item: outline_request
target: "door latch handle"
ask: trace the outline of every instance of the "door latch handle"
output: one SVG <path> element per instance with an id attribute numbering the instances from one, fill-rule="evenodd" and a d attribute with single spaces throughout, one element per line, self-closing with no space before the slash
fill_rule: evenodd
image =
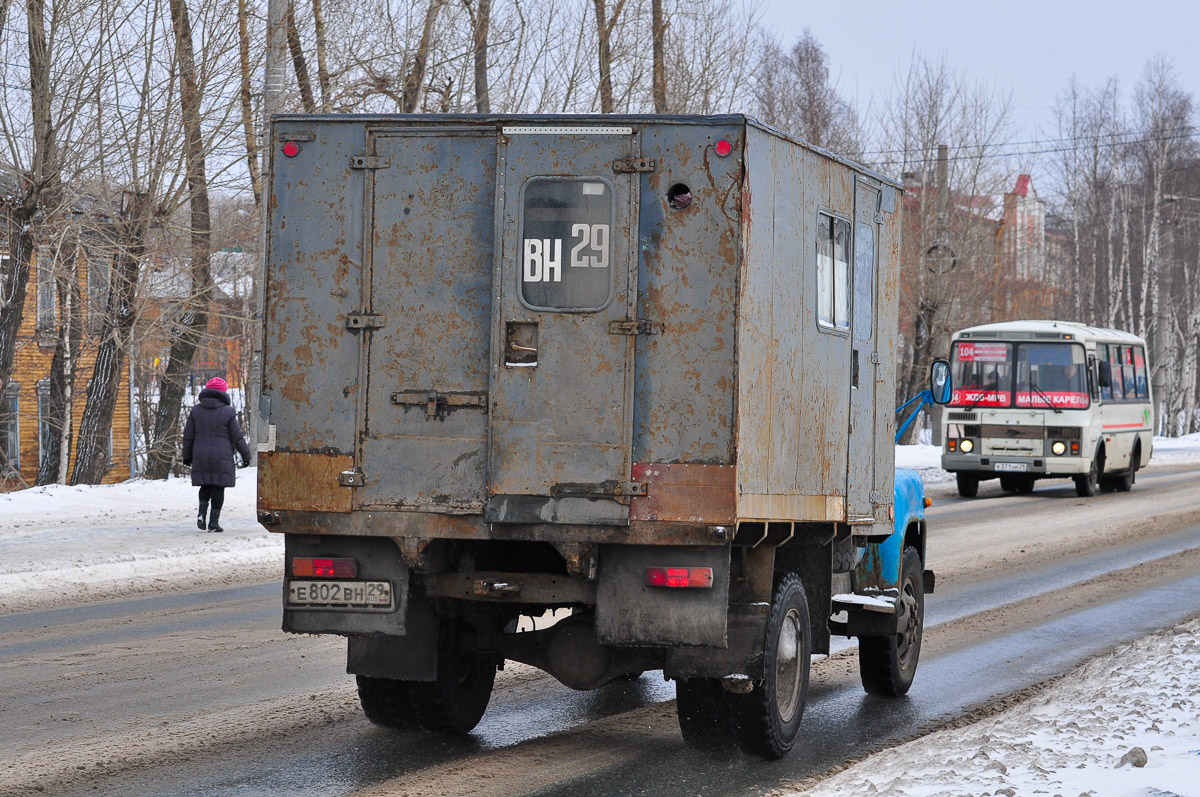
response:
<path id="1" fill-rule="evenodd" d="M 537 353 L 538 349 L 534 347 L 529 347 L 518 344 L 515 341 L 510 343 L 510 348 L 515 351 L 534 353 Z"/>

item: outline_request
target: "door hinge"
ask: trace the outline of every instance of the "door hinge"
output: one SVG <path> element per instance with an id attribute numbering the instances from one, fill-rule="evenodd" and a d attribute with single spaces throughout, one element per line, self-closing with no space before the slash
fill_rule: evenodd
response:
<path id="1" fill-rule="evenodd" d="M 878 352 L 872 352 L 870 358 L 870 362 L 874 364 L 882 364 L 882 358 Z"/>
<path id="2" fill-rule="evenodd" d="M 608 330 L 609 334 L 618 335 L 632 335 L 645 334 L 649 335 L 656 334 L 663 330 L 663 325 L 644 319 L 637 320 L 633 319 L 618 320 L 610 321 Z"/>
<path id="3" fill-rule="evenodd" d="M 339 473 L 339 485 L 346 487 L 361 487 L 365 485 L 364 473 L 358 471 L 348 470 Z"/>
<path id="4" fill-rule="evenodd" d="M 457 393 L 440 393 L 436 391 L 413 390 L 391 393 L 391 403 L 395 405 L 424 407 L 427 419 L 443 418 L 452 410 L 460 408 L 472 408 L 487 409 L 488 395 L 486 391 Z"/>
<path id="5" fill-rule="evenodd" d="M 373 329 L 383 327 L 386 322 L 386 316 L 377 314 L 357 313 L 349 313 L 346 318 L 346 328 L 351 330 L 360 329 Z"/>
<path id="6" fill-rule="evenodd" d="M 644 482 L 627 482 L 607 481 L 600 483 L 564 483 L 556 484 L 551 487 L 550 494 L 552 498 L 573 497 L 598 498 L 610 498 L 627 505 L 632 497 L 640 497 L 648 495 L 648 484 Z"/>
<path id="7" fill-rule="evenodd" d="M 390 168 L 391 164 L 390 156 L 359 155 L 357 156 L 351 156 L 349 165 L 351 169 L 383 169 Z"/>
<path id="8" fill-rule="evenodd" d="M 872 504 L 879 504 L 881 500 L 881 495 L 879 491 L 872 491 L 869 496 L 869 502 Z"/>
<path id="9" fill-rule="evenodd" d="M 625 158 L 613 161 L 613 171 L 616 173 L 627 173 L 650 172 L 655 171 L 656 165 L 655 159 L 647 158 Z"/>

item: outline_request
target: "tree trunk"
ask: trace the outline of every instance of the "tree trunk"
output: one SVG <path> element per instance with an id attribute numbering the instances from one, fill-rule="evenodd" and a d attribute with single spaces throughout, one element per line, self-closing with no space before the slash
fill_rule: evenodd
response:
<path id="1" fill-rule="evenodd" d="M 58 191 L 59 173 L 55 133 L 50 116 L 50 56 L 44 24 L 45 0 L 27 0 L 27 38 L 29 58 L 30 92 L 34 139 L 30 171 L 22 176 L 22 189 L 18 198 L 7 200 L 0 206 L 0 214 L 7 225 L 6 235 L 9 251 L 9 268 L 0 274 L 0 397 L 11 379 L 16 350 L 16 342 L 21 326 L 35 241 L 31 226 L 35 216 L 53 203 Z"/>
<path id="2" fill-rule="evenodd" d="M 286 14 L 286 27 L 287 39 L 300 92 L 304 111 L 308 113 L 313 113 L 317 110 L 307 66 L 295 20 L 294 0 L 288 0 Z M 176 4 L 172 2 L 172 10 Z"/>
<path id="3" fill-rule="evenodd" d="M 312 0 L 316 42 L 318 83 L 321 93 L 321 99 L 320 108 L 322 113 L 329 113 L 331 109 L 330 98 L 330 78 L 326 58 L 326 39 L 325 22 L 323 12 L 322 0 Z"/>
<path id="4" fill-rule="evenodd" d="M 240 90 L 243 132 L 245 140 L 248 168 L 256 209 L 261 208 L 262 196 L 262 186 L 258 148 L 254 129 L 250 66 L 250 47 L 248 29 L 247 0 L 238 0 L 239 49 L 240 53 Z"/>
<path id="5" fill-rule="evenodd" d="M 415 113 L 418 107 L 425 78 L 425 73 L 432 43 L 433 30 L 438 15 L 446 0 L 430 0 L 425 17 L 422 35 L 410 69 L 404 80 L 401 102 L 401 110 L 405 113 Z"/>
<path id="6" fill-rule="evenodd" d="M 490 113 L 490 107 L 488 69 L 488 37 L 490 21 L 491 0 L 478 0 L 478 11 L 472 11 L 469 0 L 463 0 L 470 14 L 473 28 L 474 84 L 476 112 L 482 114 Z"/>
<path id="7" fill-rule="evenodd" d="M 610 36 L 612 28 L 606 16 L 606 0 L 593 0 L 595 8 L 598 38 L 598 59 L 599 93 L 602 113 L 612 113 L 614 110 L 613 93 L 611 77 L 611 47 Z"/>
<path id="8" fill-rule="evenodd" d="M 652 90 L 655 112 L 661 114 L 669 113 L 666 85 L 665 66 L 665 35 L 666 25 L 663 9 L 663 0 L 652 0 L 652 58 L 653 62 L 652 71 Z"/>
<path id="9" fill-rule="evenodd" d="M 75 272 L 73 250 L 70 264 L 64 269 L 56 262 L 58 305 L 61 309 L 56 347 L 52 359 L 49 377 L 49 416 L 46 420 L 53 432 L 48 441 L 48 446 L 41 459 L 36 479 L 36 485 L 65 483 L 68 473 L 72 419 L 73 390 L 78 352 L 82 336 L 81 306 L 78 283 Z"/>
<path id="10" fill-rule="evenodd" d="M 71 478 L 71 484 L 99 484 L 108 468 L 108 446 L 121 377 L 135 319 L 135 296 L 139 267 L 145 253 L 145 238 L 151 215 L 150 196 L 144 192 L 134 194 L 118 225 L 118 238 L 112 273 L 112 282 L 106 304 L 103 329 L 86 395 L 86 405 L 80 423 L 75 464 Z"/>
<path id="11" fill-rule="evenodd" d="M 211 219 L 204 146 L 201 128 L 201 98 L 197 83 L 190 24 L 185 0 L 170 0 L 181 86 L 180 98 L 186 142 L 187 182 L 189 190 L 191 239 L 191 290 L 182 316 L 178 321 L 161 387 L 155 419 L 154 441 L 148 455 L 146 476 L 153 479 L 165 478 L 176 453 L 180 410 L 196 350 L 207 327 L 213 290 L 211 267 Z"/>

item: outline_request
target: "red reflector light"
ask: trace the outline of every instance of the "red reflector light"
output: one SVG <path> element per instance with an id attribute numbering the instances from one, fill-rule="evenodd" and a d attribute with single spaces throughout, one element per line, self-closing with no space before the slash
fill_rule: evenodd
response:
<path id="1" fill-rule="evenodd" d="M 718 156 L 725 157 L 729 155 L 732 151 L 732 144 L 727 140 L 720 140 L 715 145 L 715 150 Z"/>
<path id="2" fill-rule="evenodd" d="M 652 567 L 646 569 L 646 585 L 657 587 L 676 587 L 711 588 L 713 584 L 713 568 L 705 567 L 694 568 Z"/>
<path id="3" fill-rule="evenodd" d="M 953 452 L 957 450 L 958 441 L 955 439 L 949 439 L 948 442 L 948 450 Z"/>
<path id="4" fill-rule="evenodd" d="M 1080 448 L 1080 444 L 1077 442 L 1073 442 L 1070 444 L 1071 454 L 1075 454 L 1079 453 Z"/>
<path id="5" fill-rule="evenodd" d="M 283 144 L 283 151 L 284 155 L 290 158 L 294 157 L 299 154 L 300 149 L 299 144 L 294 141 L 288 141 Z"/>
<path id="6" fill-rule="evenodd" d="M 295 577 L 353 578 L 357 577 L 357 565 L 355 559 L 343 558 L 292 558 L 292 572 Z"/>

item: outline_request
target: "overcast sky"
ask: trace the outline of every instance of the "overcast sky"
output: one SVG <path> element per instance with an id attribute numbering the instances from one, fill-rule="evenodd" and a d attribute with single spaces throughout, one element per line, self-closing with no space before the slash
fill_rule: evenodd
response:
<path id="1" fill-rule="evenodd" d="M 827 52 L 840 95 L 856 104 L 862 117 L 891 90 L 894 74 L 909 62 L 914 51 L 934 60 L 940 56 L 974 80 L 989 83 L 1011 92 L 1018 142 L 1054 136 L 1052 109 L 1056 92 L 1064 89 L 1072 72 L 1083 86 L 1098 87 L 1111 75 L 1119 76 L 1126 108 L 1146 61 L 1160 53 L 1172 59 L 1181 84 L 1200 104 L 1200 0 L 1010 0 L 1006 2 L 972 3 L 961 0 L 859 0 L 855 3 L 820 3 L 809 0 L 764 0 L 761 10 L 763 22 L 789 46 L 808 27 Z"/>

